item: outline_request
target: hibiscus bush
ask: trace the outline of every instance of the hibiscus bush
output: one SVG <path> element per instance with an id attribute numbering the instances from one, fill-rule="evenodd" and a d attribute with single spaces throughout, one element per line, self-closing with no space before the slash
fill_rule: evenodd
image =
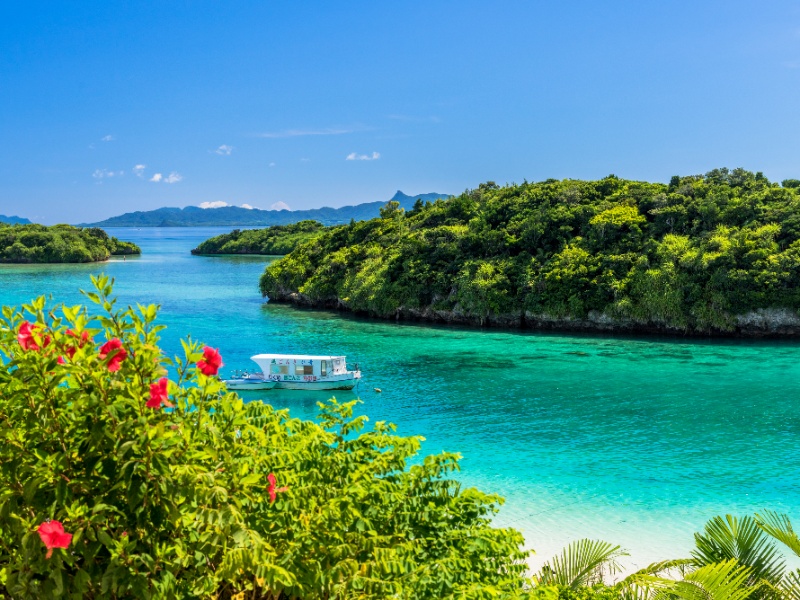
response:
<path id="1" fill-rule="evenodd" d="M 259 401 L 244 403 L 215 377 L 223 360 L 217 350 L 184 340 L 182 356 L 169 358 L 160 351 L 156 306 L 117 307 L 110 280 L 100 276 L 87 296 L 94 307 L 50 305 L 41 297 L 19 309 L 4 307 L 0 330 L 0 596 L 18 598 L 365 598 L 510 598 L 524 593 L 525 554 L 519 532 L 490 526 L 501 498 L 462 487 L 449 477 L 457 467 L 457 454 L 417 457 L 421 438 L 396 436 L 391 424 L 379 422 L 368 430 L 366 417 L 353 417 L 354 403 L 324 402 L 319 422 L 302 421 Z"/>

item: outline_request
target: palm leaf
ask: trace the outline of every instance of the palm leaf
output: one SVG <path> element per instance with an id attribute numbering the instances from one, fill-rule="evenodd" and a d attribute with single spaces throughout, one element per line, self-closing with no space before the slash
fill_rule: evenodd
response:
<path id="1" fill-rule="evenodd" d="M 537 577 L 543 585 L 560 585 L 574 589 L 594 583 L 601 580 L 603 570 L 607 569 L 612 574 L 621 569 L 617 560 L 620 556 L 628 556 L 620 547 L 604 541 L 583 539 L 571 543 L 560 553 L 543 566 Z"/>
<path id="2" fill-rule="evenodd" d="M 694 559 L 673 559 L 653 563 L 626 577 L 618 585 L 621 600 L 644 600 L 649 599 L 659 590 L 668 587 L 674 583 L 674 578 L 666 578 L 660 575 L 677 569 L 682 577 L 685 573 L 685 567 L 695 564 Z"/>
<path id="3" fill-rule="evenodd" d="M 755 522 L 761 529 L 771 536 L 789 547 L 796 555 L 800 556 L 800 538 L 794 531 L 788 516 L 772 511 L 766 511 L 755 515 Z"/>
<path id="4" fill-rule="evenodd" d="M 686 558 L 684 559 L 672 559 L 653 563 L 629 576 L 630 577 L 642 574 L 658 575 L 658 574 L 675 569 L 679 569 L 683 575 L 686 566 L 696 565 L 696 560 L 692 558 Z"/>
<path id="5" fill-rule="evenodd" d="M 789 572 L 780 585 L 774 586 L 770 584 L 766 584 L 773 593 L 774 597 L 784 600 L 800 600 L 800 571 Z"/>
<path id="6" fill-rule="evenodd" d="M 785 562 L 772 541 L 752 517 L 737 518 L 730 515 L 723 517 L 715 517 L 706 524 L 703 532 L 695 534 L 696 549 L 691 553 L 699 567 L 735 560 L 742 566 L 749 567 L 750 585 L 755 586 L 762 579 L 777 586 L 783 578 Z"/>
<path id="7" fill-rule="evenodd" d="M 735 559 L 723 562 L 705 565 L 690 573 L 683 580 L 670 582 L 654 596 L 655 600 L 746 600 L 760 587 L 748 585 L 748 581 L 752 576 L 750 568 L 739 565 Z"/>

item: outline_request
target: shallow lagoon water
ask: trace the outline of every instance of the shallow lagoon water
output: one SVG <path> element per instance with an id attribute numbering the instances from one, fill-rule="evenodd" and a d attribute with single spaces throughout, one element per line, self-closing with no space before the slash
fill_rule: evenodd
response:
<path id="1" fill-rule="evenodd" d="M 179 338 L 190 335 L 220 349 L 226 364 L 223 372 L 253 367 L 248 356 L 262 352 L 322 353 L 345 354 L 364 371 L 364 378 L 353 394 L 337 392 L 339 399 L 361 397 L 360 410 L 372 419 L 396 422 L 400 434 L 425 436 L 424 452 L 455 451 L 463 453 L 461 480 L 507 498 L 496 523 L 519 528 L 537 554 L 536 565 L 570 541 L 585 536 L 616 542 L 629 550 L 628 569 L 657 560 L 685 556 L 692 545 L 692 534 L 717 513 L 749 514 L 766 508 L 786 512 L 800 523 L 800 415 L 795 407 L 800 393 L 800 343 L 788 341 L 688 340 L 672 338 L 594 336 L 467 329 L 384 322 L 264 303 L 256 286 L 268 257 L 193 257 L 188 252 L 202 240 L 229 229 L 194 228 L 110 229 L 112 235 L 139 243 L 144 256 L 92 265 L 22 266 L 0 264 L 0 304 L 19 304 L 41 294 L 53 294 L 57 301 L 81 303 L 79 288 L 90 288 L 89 275 L 104 272 L 116 278 L 116 291 L 123 303 L 159 303 L 164 331 L 163 346 L 170 354 L 180 351 Z M 303 418 L 315 418 L 317 402 L 331 395 L 325 392 L 268 391 L 256 395 Z"/>

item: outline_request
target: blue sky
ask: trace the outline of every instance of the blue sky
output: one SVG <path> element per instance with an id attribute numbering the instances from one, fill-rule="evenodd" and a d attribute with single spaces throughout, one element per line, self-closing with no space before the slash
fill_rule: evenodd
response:
<path id="1" fill-rule="evenodd" d="M 94 221 L 128 211 L 217 202 L 266 208 L 283 201 L 293 209 L 387 200 L 396 191 L 457 193 L 489 179 L 500 183 L 550 178 L 599 178 L 611 173 L 628 178 L 667 181 L 671 175 L 700 173 L 721 165 L 761 171 L 773 180 L 800 176 L 800 5 L 796 2 L 439 2 L 419 2 L 3 2 L 0 11 L 0 214 L 18 214 L 44 223 Z"/>

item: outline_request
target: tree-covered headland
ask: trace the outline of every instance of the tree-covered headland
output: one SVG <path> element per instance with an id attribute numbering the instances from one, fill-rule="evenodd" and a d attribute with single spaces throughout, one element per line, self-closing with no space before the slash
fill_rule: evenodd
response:
<path id="1" fill-rule="evenodd" d="M 45 226 L 37 224 L 9 225 L 0 223 L 0 263 L 87 263 L 107 260 L 111 255 L 125 255 L 140 254 L 141 250 L 136 244 L 119 240 L 98 228 L 83 228 L 66 225 Z"/>
<path id="2" fill-rule="evenodd" d="M 197 255 L 228 254 L 286 255 L 302 243 L 310 241 L 322 232 L 324 227 L 321 223 L 311 220 L 305 220 L 293 224 L 272 226 L 262 229 L 241 230 L 237 229 L 229 233 L 213 237 L 203 242 L 190 252 Z"/>
<path id="3" fill-rule="evenodd" d="M 706 174 L 672 178 L 669 183 L 652 183 L 620 179 L 612 175 L 598 181 L 556 180 L 499 186 L 490 181 L 451 199 L 417 204 L 408 213 L 389 203 L 377 219 L 331 228 L 269 266 L 260 280 L 261 292 L 272 300 L 348 310 L 386 318 L 403 318 L 490 325 L 700 333 L 800 334 L 800 180 L 773 183 L 761 174 L 739 169 L 716 169 Z"/>

